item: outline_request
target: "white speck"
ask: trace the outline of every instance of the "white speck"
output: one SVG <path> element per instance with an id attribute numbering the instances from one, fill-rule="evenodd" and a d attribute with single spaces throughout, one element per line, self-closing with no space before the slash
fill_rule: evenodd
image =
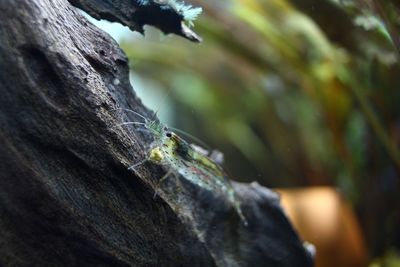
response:
<path id="1" fill-rule="evenodd" d="M 113 80 L 113 84 L 116 86 L 120 84 L 120 80 L 116 78 Z"/>

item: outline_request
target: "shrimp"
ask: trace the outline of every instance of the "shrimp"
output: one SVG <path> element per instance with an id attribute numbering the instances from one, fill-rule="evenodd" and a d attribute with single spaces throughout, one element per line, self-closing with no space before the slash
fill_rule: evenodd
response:
<path id="1" fill-rule="evenodd" d="M 120 125 L 140 125 L 153 134 L 154 140 L 150 146 L 147 157 L 144 160 L 129 167 L 129 169 L 134 169 L 147 161 L 160 165 L 168 166 L 169 169 L 166 174 L 159 180 L 159 184 L 168 177 L 171 173 L 179 174 L 185 179 L 198 186 L 207 190 L 219 193 L 226 197 L 233 206 L 245 226 L 249 225 L 242 211 L 240 202 L 237 198 L 235 191 L 226 173 L 221 166 L 205 153 L 199 150 L 198 146 L 194 146 L 190 144 L 165 125 L 155 120 L 150 120 L 135 111 L 124 109 L 127 111 L 134 113 L 144 120 L 144 122 L 125 122 Z"/>

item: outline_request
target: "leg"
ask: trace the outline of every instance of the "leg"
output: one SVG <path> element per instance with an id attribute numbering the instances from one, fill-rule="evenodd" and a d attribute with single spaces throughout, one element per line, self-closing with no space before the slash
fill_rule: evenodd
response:
<path id="1" fill-rule="evenodd" d="M 155 192 L 153 198 L 155 199 L 157 195 L 157 193 L 159 189 L 162 182 L 167 178 L 168 178 L 168 176 L 172 174 L 172 170 L 170 169 L 169 169 L 166 174 L 162 177 L 160 179 L 157 183 L 155 188 Z"/>
<path id="2" fill-rule="evenodd" d="M 130 166 L 128 169 L 129 170 L 135 170 L 135 168 L 143 164 L 149 160 L 148 158 L 145 159 L 135 164 Z"/>

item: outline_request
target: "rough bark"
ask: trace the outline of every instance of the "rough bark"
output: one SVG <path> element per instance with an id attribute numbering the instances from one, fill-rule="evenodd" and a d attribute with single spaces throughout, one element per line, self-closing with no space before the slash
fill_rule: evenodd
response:
<path id="1" fill-rule="evenodd" d="M 128 128 L 115 127 L 120 122 L 128 118 L 118 108 L 133 109 L 147 116 L 151 115 L 136 96 L 129 83 L 127 59 L 114 40 L 91 24 L 65 0 L 0 0 L 0 105 L 0 266 L 312 266 L 312 261 L 282 211 L 276 194 L 256 184 L 247 185 L 235 184 L 249 222 L 248 228 L 241 223 L 233 208 L 215 194 L 201 189 L 178 177 L 171 177 L 163 185 L 158 197 L 153 199 L 155 184 L 165 171 L 160 167 L 148 163 L 135 172 L 127 170 L 129 165 L 143 159 L 146 147 L 152 140 L 151 135 Z M 119 1 L 108 1 L 110 5 Z"/>
<path id="2" fill-rule="evenodd" d="M 146 25 L 151 25 L 156 27 L 165 33 L 174 33 L 194 42 L 200 42 L 201 38 L 188 27 L 185 25 L 183 12 L 175 9 L 173 4 L 169 4 L 170 1 L 160 0 L 151 0 L 147 1 L 139 0 L 119 0 L 115 1 L 99 0 L 67 0 L 72 4 L 84 10 L 92 16 L 98 19 L 106 19 L 113 22 L 118 22 L 132 29 L 144 33 L 143 26 Z"/>

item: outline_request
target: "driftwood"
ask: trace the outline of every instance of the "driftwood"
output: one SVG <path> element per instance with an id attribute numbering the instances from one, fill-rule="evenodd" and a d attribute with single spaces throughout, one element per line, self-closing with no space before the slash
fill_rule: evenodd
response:
<path id="1" fill-rule="evenodd" d="M 256 184 L 234 184 L 243 204 L 243 210 L 249 222 L 247 228 L 243 225 L 232 207 L 217 195 L 190 184 L 180 177 L 170 177 L 163 185 L 158 197 L 153 198 L 156 182 L 166 172 L 161 167 L 148 163 L 134 171 L 127 170 L 129 165 L 144 158 L 146 146 L 152 141 L 151 134 L 115 126 L 129 115 L 117 108 L 129 108 L 148 116 L 153 116 L 135 95 L 129 83 L 127 58 L 113 39 L 91 24 L 66 0 L 0 0 L 0 103 L 0 266 L 312 266 L 312 260 L 280 208 L 278 195 Z M 117 9 L 119 0 L 87 0 L 100 6 L 106 4 Z"/>

